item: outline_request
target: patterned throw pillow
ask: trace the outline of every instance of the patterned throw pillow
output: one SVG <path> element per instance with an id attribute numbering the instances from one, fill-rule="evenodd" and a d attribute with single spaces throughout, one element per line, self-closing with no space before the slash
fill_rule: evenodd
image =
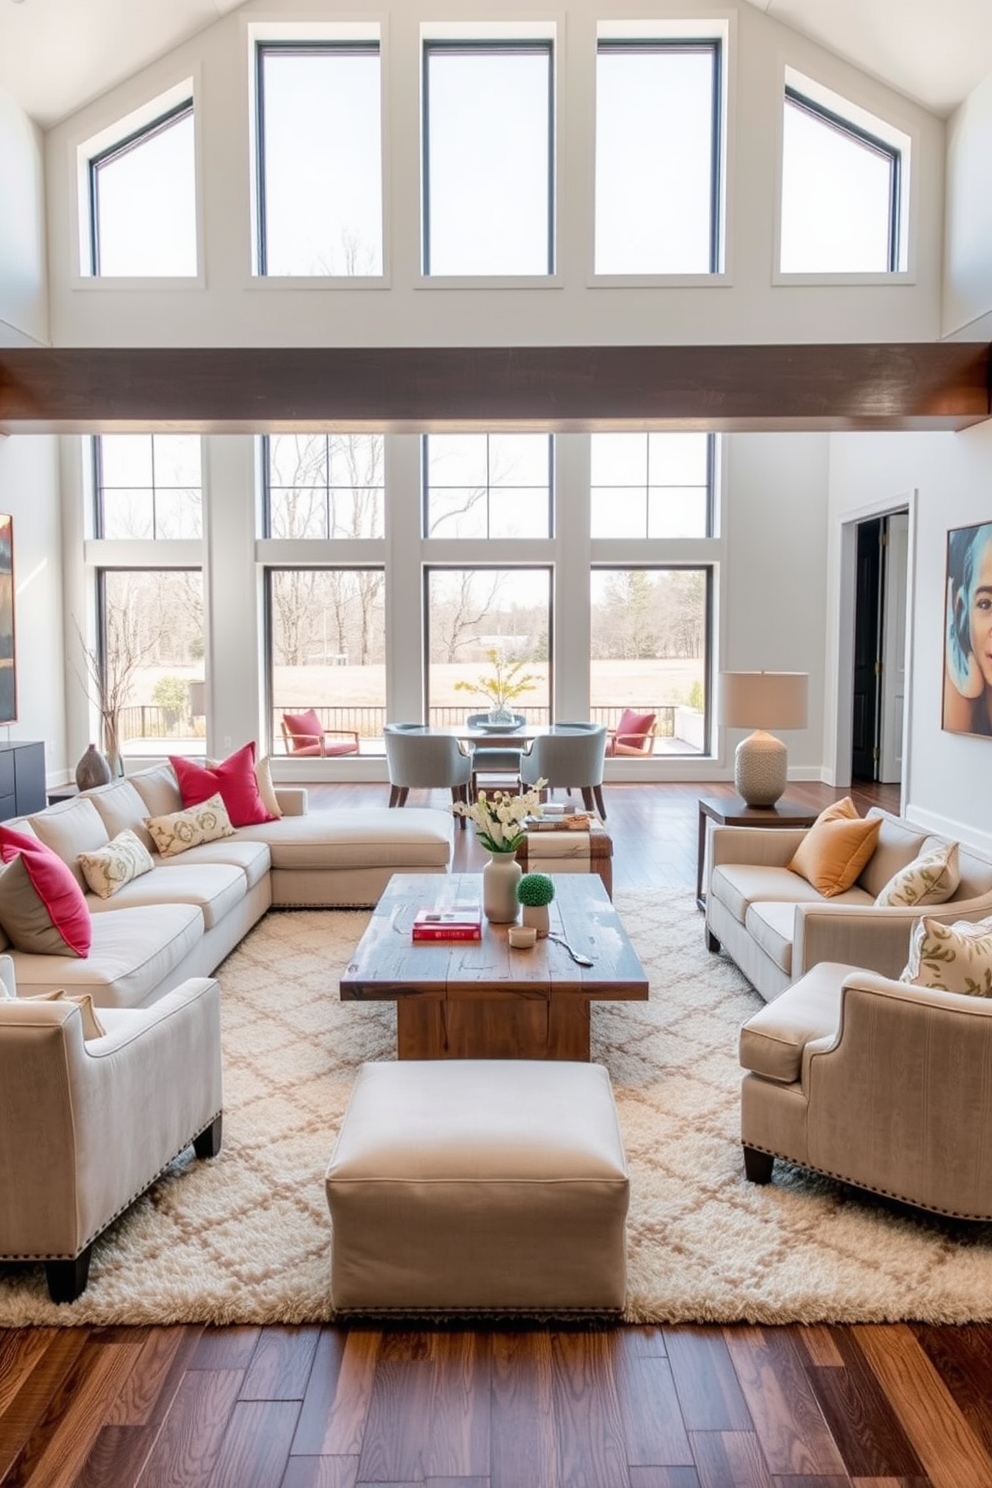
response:
<path id="1" fill-rule="evenodd" d="M 79 854 L 78 860 L 90 889 L 103 899 L 111 897 L 130 881 L 152 870 L 154 866 L 152 856 L 131 829 L 122 829 L 105 848 Z"/>
<path id="2" fill-rule="evenodd" d="M 899 980 L 922 987 L 986 998 L 992 997 L 992 917 L 973 922 L 963 921 L 947 924 L 923 915 L 911 932 L 909 960 Z"/>
<path id="3" fill-rule="evenodd" d="M 69 994 L 63 989 L 31 995 L 24 999 L 34 1001 L 66 1001 L 74 1003 L 80 1007 L 84 1041 L 104 1036 L 106 1031 L 100 1022 L 95 1010 L 91 994 Z"/>
<path id="4" fill-rule="evenodd" d="M 166 816 L 145 818 L 145 824 L 161 857 L 177 855 L 195 846 L 235 835 L 222 799 L 219 793 L 201 804 Z"/>
<path id="5" fill-rule="evenodd" d="M 875 904 L 882 907 L 935 905 L 947 902 L 955 892 L 960 882 L 957 843 L 950 843 L 937 850 L 919 857 L 894 874 L 877 896 Z"/>

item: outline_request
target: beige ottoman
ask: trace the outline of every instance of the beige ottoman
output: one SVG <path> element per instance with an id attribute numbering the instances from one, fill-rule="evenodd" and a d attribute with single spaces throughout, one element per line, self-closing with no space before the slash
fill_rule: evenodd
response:
<path id="1" fill-rule="evenodd" d="M 365 1063 L 358 1076 L 325 1179 L 333 1226 L 332 1301 L 338 1311 L 618 1311 L 624 1306 L 626 1274 L 625 1224 L 629 1193 L 628 1173 L 609 1077 L 601 1065 L 569 1062 L 479 1060 Z"/>

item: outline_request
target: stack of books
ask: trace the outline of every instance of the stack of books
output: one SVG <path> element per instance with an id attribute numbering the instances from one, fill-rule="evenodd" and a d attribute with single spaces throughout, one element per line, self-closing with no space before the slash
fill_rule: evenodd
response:
<path id="1" fill-rule="evenodd" d="M 482 907 L 479 901 L 452 901 L 436 908 L 423 907 L 416 913 L 412 928 L 412 938 L 414 942 L 425 942 L 470 940 L 481 940 L 482 930 Z"/>

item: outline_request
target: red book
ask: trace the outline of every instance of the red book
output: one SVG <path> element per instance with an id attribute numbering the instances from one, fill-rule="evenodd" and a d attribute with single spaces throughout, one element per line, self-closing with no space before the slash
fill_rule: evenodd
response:
<path id="1" fill-rule="evenodd" d="M 417 941 L 460 940 L 481 940 L 482 909 L 478 902 L 471 901 L 466 903 L 453 903 L 442 908 L 422 908 L 416 914 L 412 928 L 412 940 Z"/>

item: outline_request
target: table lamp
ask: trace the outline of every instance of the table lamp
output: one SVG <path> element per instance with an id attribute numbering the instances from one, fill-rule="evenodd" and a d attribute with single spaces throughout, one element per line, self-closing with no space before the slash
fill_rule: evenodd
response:
<path id="1" fill-rule="evenodd" d="M 754 729 L 752 733 L 736 746 L 734 779 L 737 792 L 750 807 L 772 807 L 785 790 L 787 779 L 787 747 L 768 730 L 805 728 L 807 719 L 808 674 L 777 672 L 726 672 L 720 674 L 717 704 L 717 721 L 728 727 Z"/>

